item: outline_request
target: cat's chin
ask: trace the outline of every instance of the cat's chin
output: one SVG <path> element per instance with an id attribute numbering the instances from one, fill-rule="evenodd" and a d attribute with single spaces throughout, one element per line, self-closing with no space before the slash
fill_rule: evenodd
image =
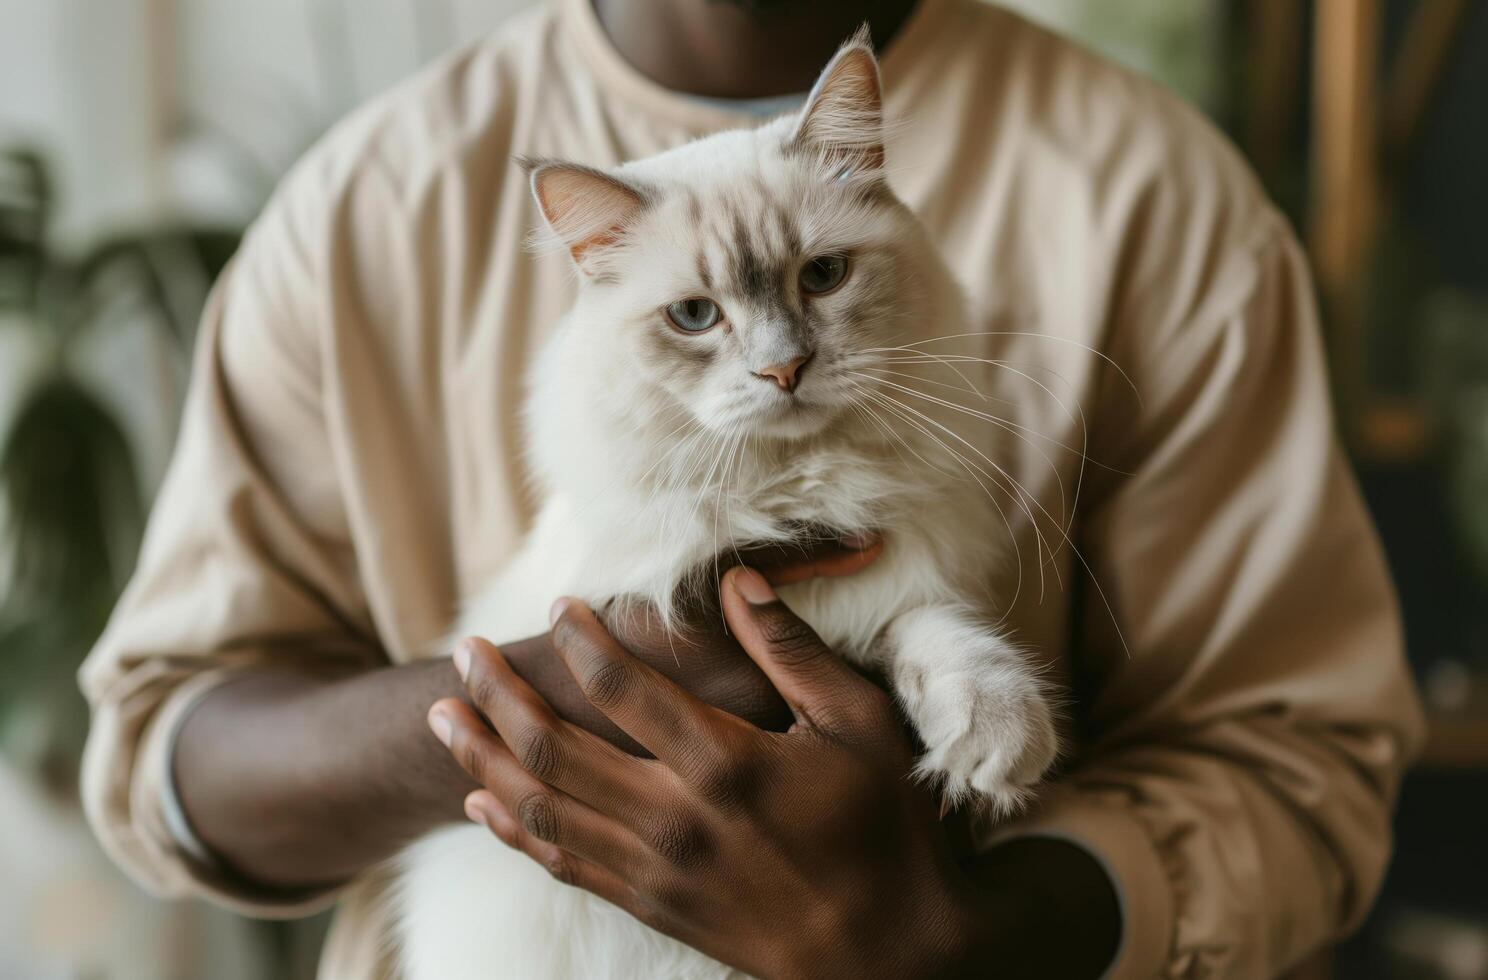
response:
<path id="1" fill-rule="evenodd" d="M 771 411 L 761 413 L 750 420 L 749 424 L 753 434 L 758 437 L 771 439 L 796 440 L 818 435 L 831 424 L 837 413 L 820 406 L 793 402 Z"/>

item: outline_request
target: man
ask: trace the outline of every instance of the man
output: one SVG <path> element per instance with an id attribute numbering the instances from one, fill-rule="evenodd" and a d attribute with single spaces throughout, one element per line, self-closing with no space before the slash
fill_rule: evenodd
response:
<path id="1" fill-rule="evenodd" d="M 1421 731 L 1381 557 L 1331 432 L 1323 360 L 1304 260 L 1288 230 L 1229 148 L 1196 115 L 1152 87 L 1005 13 L 969 0 L 733 4 L 696 0 L 560 0 L 413 81 L 341 126 L 289 177 L 217 290 L 206 319 L 181 439 L 134 581 L 82 677 L 96 714 L 84 775 L 89 814 L 115 858 L 161 894 L 202 894 L 257 915 L 295 915 L 339 901 L 322 976 L 388 976 L 385 860 L 410 838 L 465 814 L 560 875 L 736 967 L 768 975 L 1272 975 L 1353 926 L 1369 907 L 1389 851 L 1389 806 Z M 967 290 L 983 337 L 964 350 L 1007 366 L 998 412 L 1027 437 L 1003 464 L 1026 492 L 1002 488 L 1018 559 L 990 589 L 1008 605 L 1009 628 L 1070 690 L 1067 762 L 1030 814 L 1005 825 L 971 822 L 973 853 L 959 858 L 928 794 L 906 778 L 913 752 L 884 695 L 845 668 L 775 599 L 768 582 L 851 572 L 874 555 L 844 544 L 802 556 L 759 554 L 727 577 L 701 649 L 682 658 L 637 615 L 611 615 L 615 638 L 579 603 L 559 604 L 552 635 L 432 659 L 460 597 L 479 587 L 511 552 L 533 507 L 524 495 L 516 411 L 530 354 L 572 296 L 564 258 L 520 249 L 537 217 L 513 155 L 550 155 L 609 165 L 786 108 L 862 19 L 883 52 L 893 185 L 925 222 Z M 582 730 L 656 756 L 637 763 Z"/>

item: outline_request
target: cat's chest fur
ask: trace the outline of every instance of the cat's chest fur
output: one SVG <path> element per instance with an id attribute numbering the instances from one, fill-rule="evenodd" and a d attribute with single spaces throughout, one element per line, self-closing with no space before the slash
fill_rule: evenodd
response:
<path id="1" fill-rule="evenodd" d="M 637 595 L 664 606 L 681 580 L 715 558 L 750 544 L 799 540 L 804 528 L 885 532 L 885 553 L 872 567 L 850 579 L 809 583 L 784 590 L 785 599 L 828 639 L 843 646 L 843 653 L 865 661 L 880 628 L 902 609 L 952 585 L 958 568 L 986 570 L 993 556 L 967 561 L 969 538 L 984 522 L 985 501 L 967 495 L 967 483 L 920 461 L 917 467 L 889 446 L 843 436 L 783 451 L 760 446 L 741 448 L 726 457 L 698 462 L 694 479 L 584 480 L 577 469 L 551 480 L 543 506 L 520 551 L 494 581 L 468 605 L 457 630 L 506 641 L 544 631 L 549 603 L 562 594 L 597 602 L 622 594 Z"/>

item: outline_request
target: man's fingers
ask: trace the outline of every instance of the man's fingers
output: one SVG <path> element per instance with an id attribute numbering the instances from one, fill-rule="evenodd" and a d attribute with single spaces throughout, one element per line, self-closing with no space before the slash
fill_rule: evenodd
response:
<path id="1" fill-rule="evenodd" d="M 785 606 L 762 575 L 750 568 L 731 569 L 724 581 L 721 599 L 727 623 L 745 651 L 761 668 L 791 708 L 800 723 L 844 734 L 882 722 L 893 715 L 886 694 L 860 675 L 825 644 L 812 628 Z"/>
<path id="2" fill-rule="evenodd" d="M 631 823 L 649 804 L 639 799 L 635 788 L 647 782 L 640 770 L 648 764 L 558 717 L 544 700 L 511 669 L 497 648 L 482 639 L 463 639 L 456 651 L 456 665 L 476 707 L 488 718 L 504 743 L 503 747 L 532 778 L 550 785 L 623 822 Z"/>
<path id="3" fill-rule="evenodd" d="M 871 543 L 861 548 L 850 549 L 843 547 L 826 550 L 801 563 L 782 565 L 764 574 L 767 580 L 775 586 L 788 585 L 816 578 L 828 578 L 845 577 L 858 573 L 876 561 L 883 551 L 882 539 L 873 538 Z"/>
<path id="4" fill-rule="evenodd" d="M 767 543 L 750 546 L 737 553 L 739 564 L 758 570 L 772 585 L 781 586 L 820 577 L 840 577 L 855 574 L 874 562 L 880 556 L 883 547 L 881 537 L 872 531 L 843 536 L 819 532 L 805 536 L 799 543 Z"/>
<path id="5" fill-rule="evenodd" d="M 430 713 L 431 724 L 446 742 L 457 762 L 498 800 L 526 837 L 555 846 L 620 872 L 632 871 L 643 852 L 639 839 L 616 821 L 533 776 L 502 741 L 463 703 L 449 698 L 435 704 Z"/>
<path id="6" fill-rule="evenodd" d="M 503 843 L 521 852 L 544 868 L 556 881 L 588 891 L 633 914 L 639 903 L 634 891 L 613 871 L 554 843 L 535 836 L 524 827 L 495 795 L 486 790 L 477 790 L 467 797 L 465 805 L 466 814 L 472 821 L 482 823 Z"/>
<path id="7" fill-rule="evenodd" d="M 757 731 L 741 720 L 706 704 L 630 654 L 614 640 L 588 607 L 576 600 L 559 600 L 554 607 L 552 643 L 588 700 L 622 730 L 680 776 L 687 779 L 714 765 L 742 736 Z"/>

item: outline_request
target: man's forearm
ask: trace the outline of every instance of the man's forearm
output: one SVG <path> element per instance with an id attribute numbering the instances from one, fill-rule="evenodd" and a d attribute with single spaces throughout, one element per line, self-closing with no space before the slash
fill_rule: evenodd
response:
<path id="1" fill-rule="evenodd" d="M 339 884 L 440 824 L 463 819 L 462 797 L 475 786 L 427 730 L 427 709 L 440 698 L 467 696 L 449 660 L 440 659 L 335 677 L 281 669 L 252 674 L 213 691 L 191 713 L 179 734 L 173 767 L 178 796 L 194 833 L 228 872 L 263 888 L 295 890 Z M 707 700 L 765 726 L 784 727 L 790 716 L 759 670 L 729 642 L 689 647 L 687 658 L 675 656 L 672 640 L 662 634 L 640 638 L 652 664 Z M 632 752 L 641 749 L 588 703 L 543 636 L 502 646 L 515 672 L 538 690 L 561 716 Z"/>
<path id="2" fill-rule="evenodd" d="M 339 884 L 440 823 L 462 819 L 462 797 L 473 785 L 427 731 L 427 707 L 441 697 L 459 696 L 463 689 L 449 660 L 441 659 L 341 676 L 322 676 L 290 671 L 267 671 L 246 676 L 208 694 L 183 724 L 175 750 L 174 775 L 179 800 L 195 834 L 229 872 L 256 886 L 294 890 Z"/>

